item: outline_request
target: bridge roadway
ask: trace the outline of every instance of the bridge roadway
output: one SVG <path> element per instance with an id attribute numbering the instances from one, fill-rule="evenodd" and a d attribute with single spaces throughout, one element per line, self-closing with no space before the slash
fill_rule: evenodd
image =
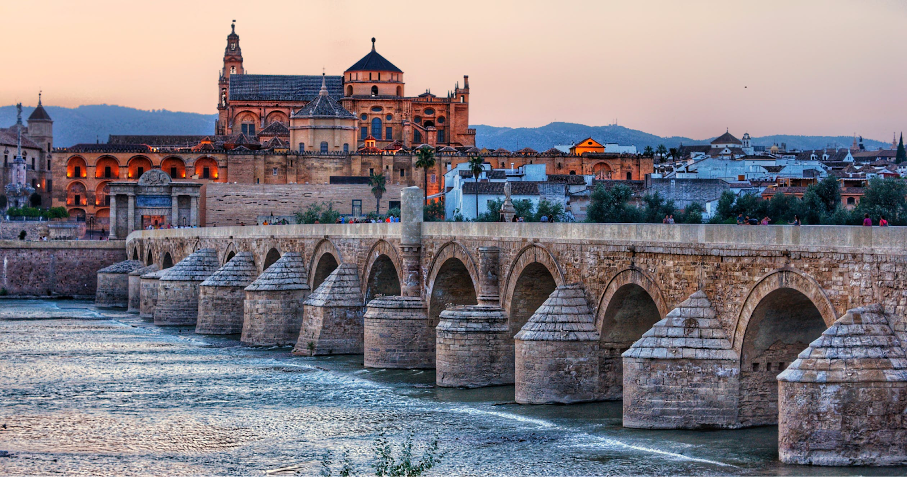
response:
<path id="1" fill-rule="evenodd" d="M 290 251 L 300 255 L 305 296 L 320 297 L 318 304 L 304 306 L 306 318 L 290 319 L 290 327 L 303 327 L 294 353 L 332 353 L 318 342 L 333 337 L 354 342 L 354 351 L 365 353 L 366 366 L 436 368 L 440 386 L 479 386 L 515 382 L 518 402 L 529 403 L 624 399 L 625 425 L 649 428 L 733 428 L 777 423 L 779 415 L 777 376 L 796 361 L 799 354 L 849 310 L 862 307 L 882 316 L 896 355 L 894 376 L 902 390 L 884 398 L 895 410 L 885 426 L 901 431 L 901 449 L 904 453 L 905 401 L 906 229 L 902 227 L 674 225 L 648 224 L 424 223 L 412 215 L 401 223 L 225 227 L 131 232 L 126 241 L 128 258 L 168 268 L 198 251 L 212 249 L 219 267 L 241 251 L 250 252 L 258 275 Z M 345 283 L 362 306 L 352 321 L 328 319 L 327 291 L 340 287 L 331 272 L 347 263 Z M 250 322 L 247 291 L 246 323 Z M 310 308 L 319 317 L 310 321 Z"/>

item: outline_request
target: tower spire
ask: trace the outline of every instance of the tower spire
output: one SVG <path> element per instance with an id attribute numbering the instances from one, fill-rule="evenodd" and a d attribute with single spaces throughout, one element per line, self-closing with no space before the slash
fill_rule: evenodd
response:
<path id="1" fill-rule="evenodd" d="M 38 105 L 39 107 L 42 106 L 42 98 L 41 100 L 42 94 L 42 90 L 39 90 L 39 100 Z"/>
<path id="2" fill-rule="evenodd" d="M 374 52 L 376 50 L 375 46 L 376 38 L 374 37 L 371 38 L 372 46 L 372 51 Z"/>
<path id="3" fill-rule="evenodd" d="M 326 87 L 325 73 L 323 67 L 323 74 L 321 88 L 319 92 L 320 97 L 321 96 L 328 96 L 328 91 Z"/>

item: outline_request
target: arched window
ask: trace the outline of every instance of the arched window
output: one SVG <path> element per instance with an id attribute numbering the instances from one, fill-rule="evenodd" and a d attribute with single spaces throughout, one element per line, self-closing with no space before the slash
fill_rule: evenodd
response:
<path id="1" fill-rule="evenodd" d="M 371 88 L 371 95 L 374 96 L 378 96 L 379 91 L 377 85 L 373 85 Z"/>
<path id="2" fill-rule="evenodd" d="M 375 139 L 380 140 L 382 139 L 382 120 L 379 118 L 373 118 L 371 124 L 371 134 Z"/>
<path id="3" fill-rule="evenodd" d="M 846 201 L 848 205 L 854 205 L 855 203 L 855 198 L 853 197 L 848 197 Z"/>
<path id="4" fill-rule="evenodd" d="M 346 96 L 351 97 L 349 96 L 353 96 L 353 90 L 352 85 L 348 85 L 346 90 L 347 92 Z"/>
<path id="5" fill-rule="evenodd" d="M 402 88 L 401 86 L 397 86 L 396 91 L 396 96 L 402 96 Z"/>
<path id="6" fill-rule="evenodd" d="M 420 143 L 422 142 L 421 133 L 418 131 L 414 131 L 414 143 Z"/>
<path id="7" fill-rule="evenodd" d="M 328 142 L 324 141 L 323 140 L 320 144 L 320 152 L 323 153 L 327 153 L 328 151 Z"/>
<path id="8" fill-rule="evenodd" d="M 344 143 L 343 146 L 343 152 L 345 153 L 349 153 L 349 145 L 348 143 Z"/>

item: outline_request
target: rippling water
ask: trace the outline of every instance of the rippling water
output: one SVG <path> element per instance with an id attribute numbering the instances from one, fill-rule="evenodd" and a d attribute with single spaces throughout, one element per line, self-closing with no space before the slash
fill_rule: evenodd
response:
<path id="1" fill-rule="evenodd" d="M 10 453 L 0 459 L 0 475 L 264 475 L 269 469 L 316 476 L 327 451 L 338 457 L 344 450 L 361 473 L 369 472 L 372 444 L 381 431 L 397 443 L 413 431 L 418 447 L 438 436 L 444 457 L 432 475 L 905 475 L 906 468 L 830 468 L 789 466 L 778 463 L 775 427 L 728 431 L 646 431 L 621 428 L 621 402 L 560 406 L 520 406 L 513 403 L 513 386 L 468 390 L 434 388 L 434 371 L 364 370 L 361 356 L 305 358 L 289 356 L 289 348 L 254 349 L 241 346 L 237 337 L 198 336 L 186 328 L 160 327 L 120 312 L 99 311 L 82 302 L 0 301 L 0 449 Z"/>

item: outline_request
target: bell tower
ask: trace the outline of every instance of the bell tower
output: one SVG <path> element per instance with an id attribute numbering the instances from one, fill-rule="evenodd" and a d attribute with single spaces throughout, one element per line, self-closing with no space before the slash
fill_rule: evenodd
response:
<path id="1" fill-rule="evenodd" d="M 229 80 L 231 75 L 244 73 L 243 64 L 243 59 L 239 42 L 239 37 L 235 32 L 235 19 L 231 24 L 231 32 L 228 36 L 223 59 L 223 68 L 220 73 L 218 85 L 218 109 L 219 117 L 216 126 L 215 134 L 221 135 L 226 134 L 226 126 L 229 116 L 228 112 L 229 94 Z"/>

